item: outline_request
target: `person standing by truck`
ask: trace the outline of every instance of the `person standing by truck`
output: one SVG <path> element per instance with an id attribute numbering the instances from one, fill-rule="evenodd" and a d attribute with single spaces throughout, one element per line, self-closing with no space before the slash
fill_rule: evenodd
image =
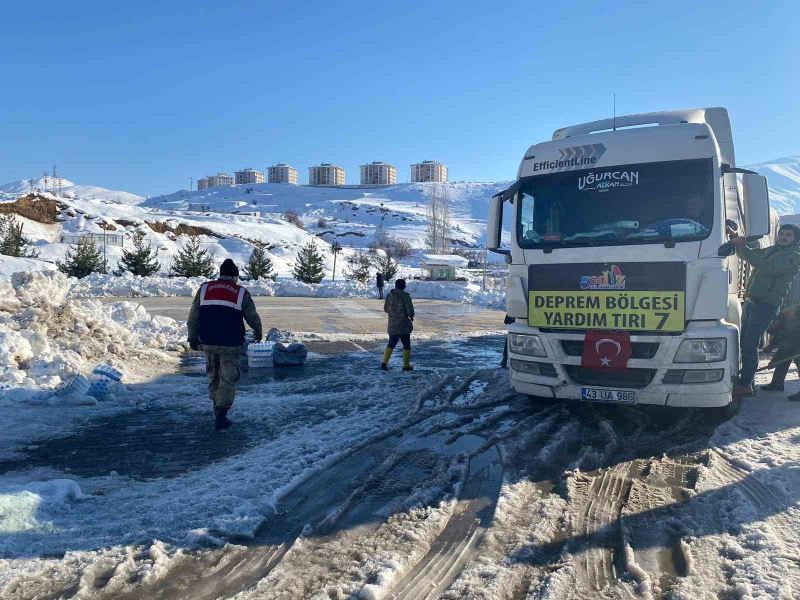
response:
<path id="1" fill-rule="evenodd" d="M 800 368 L 800 305 L 796 304 L 782 310 L 778 319 L 772 324 L 768 330 L 772 337 L 771 342 L 777 340 L 778 344 L 777 350 L 771 359 L 768 368 L 774 368 L 771 383 L 764 385 L 759 388 L 764 391 L 784 391 L 784 382 L 792 362 Z"/>
<path id="2" fill-rule="evenodd" d="M 748 247 L 746 238 L 729 231 L 731 242 L 736 249 L 737 256 L 750 264 L 753 268 L 746 290 L 740 335 L 741 360 L 742 364 L 738 382 L 734 389 L 733 395 L 737 397 L 754 396 L 753 380 L 758 364 L 758 347 L 764 333 L 778 315 L 784 298 L 795 276 L 800 268 L 800 252 L 797 247 L 800 242 L 800 228 L 789 224 L 779 227 L 777 245 L 762 249 L 753 249 Z"/>
<path id="3" fill-rule="evenodd" d="M 194 350 L 203 350 L 206 355 L 206 369 L 208 376 L 208 393 L 213 405 L 216 431 L 223 430 L 233 424 L 226 416 L 233 403 L 240 374 L 239 362 L 244 342 L 245 329 L 244 320 L 252 328 L 256 343 L 262 339 L 262 325 L 250 292 L 236 282 L 239 272 L 232 259 L 226 259 L 221 265 L 219 278 L 202 284 L 195 296 L 187 322 L 189 346 Z"/>
<path id="4" fill-rule="evenodd" d="M 387 295 L 384 305 L 384 310 L 388 315 L 388 328 L 389 340 L 383 356 L 381 367 L 384 371 L 388 370 L 388 363 L 399 340 L 403 346 L 403 371 L 409 371 L 413 370 L 410 360 L 411 356 L 411 350 L 410 335 L 413 331 L 414 309 L 411 297 L 405 290 L 406 284 L 405 279 L 396 279 L 395 288 Z"/>

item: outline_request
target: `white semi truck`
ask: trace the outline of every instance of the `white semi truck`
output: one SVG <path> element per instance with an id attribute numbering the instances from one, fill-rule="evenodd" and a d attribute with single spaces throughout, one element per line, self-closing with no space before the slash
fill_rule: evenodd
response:
<path id="1" fill-rule="evenodd" d="M 515 184 L 491 199 L 487 240 L 489 250 L 505 254 L 509 267 L 506 313 L 517 320 L 508 327 L 509 370 L 512 386 L 518 392 L 549 398 L 691 407 L 728 406 L 739 367 L 740 283 L 738 260 L 727 242 L 726 226 L 754 240 L 770 234 L 770 213 L 766 178 L 736 166 L 730 123 L 725 108 L 705 108 L 630 115 L 557 129 L 551 140 L 531 146 L 522 159 Z M 510 245 L 501 244 L 504 209 L 513 211 Z"/>

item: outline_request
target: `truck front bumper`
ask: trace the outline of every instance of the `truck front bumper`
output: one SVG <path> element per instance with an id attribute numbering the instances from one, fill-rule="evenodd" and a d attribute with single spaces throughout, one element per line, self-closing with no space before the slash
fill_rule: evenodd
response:
<path id="1" fill-rule="evenodd" d="M 583 340 L 583 333 L 543 333 L 524 326 L 512 326 L 510 331 L 540 336 L 549 355 L 545 358 L 509 353 L 509 368 L 512 387 L 518 392 L 541 397 L 568 400 L 582 400 L 582 388 L 621 390 L 634 393 L 634 403 L 681 407 L 716 407 L 728 405 L 732 399 L 733 382 L 738 370 L 738 330 L 728 323 L 690 323 L 685 333 L 679 336 L 661 336 L 631 335 L 632 343 L 651 344 L 658 348 L 651 357 L 629 360 L 629 368 L 642 373 L 644 378 L 635 385 L 628 385 L 622 377 L 619 382 L 614 382 L 612 377 L 606 382 L 582 380 L 579 374 L 580 356 L 570 355 L 565 349 Z M 680 342 L 687 338 L 727 338 L 727 355 L 725 361 L 709 363 L 674 363 L 674 357 Z M 721 380 L 707 383 L 673 383 L 675 371 L 694 371 L 711 370 L 722 371 Z M 541 374 L 534 374 L 519 369 L 520 362 L 536 362 L 546 365 Z"/>

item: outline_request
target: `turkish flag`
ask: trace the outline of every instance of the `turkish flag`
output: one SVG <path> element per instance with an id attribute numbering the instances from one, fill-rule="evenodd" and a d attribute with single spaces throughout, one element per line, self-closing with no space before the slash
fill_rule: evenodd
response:
<path id="1" fill-rule="evenodd" d="M 596 330 L 591 330 L 586 332 L 580 366 L 602 370 L 626 370 L 632 351 L 630 336 L 629 332 L 625 331 L 616 332 Z"/>

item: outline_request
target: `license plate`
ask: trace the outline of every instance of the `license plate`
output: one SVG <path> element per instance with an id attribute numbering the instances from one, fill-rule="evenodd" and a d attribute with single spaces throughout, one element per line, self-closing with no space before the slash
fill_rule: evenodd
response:
<path id="1" fill-rule="evenodd" d="M 598 402 L 625 403 L 634 403 L 635 395 L 633 391 L 595 388 L 581 388 L 582 399 L 587 401 Z"/>

